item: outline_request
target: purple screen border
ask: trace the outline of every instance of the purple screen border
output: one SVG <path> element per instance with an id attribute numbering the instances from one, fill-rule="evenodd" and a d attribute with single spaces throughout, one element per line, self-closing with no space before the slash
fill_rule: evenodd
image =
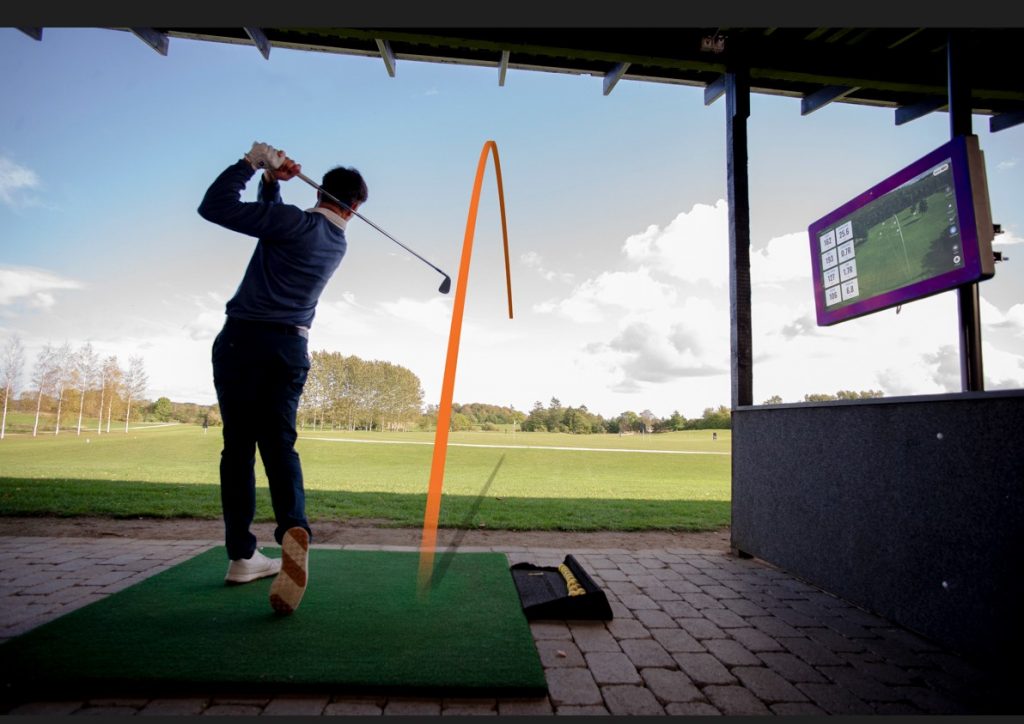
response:
<path id="1" fill-rule="evenodd" d="M 915 161 L 811 224 L 808 228 L 809 235 L 817 322 L 819 326 L 826 326 L 889 308 L 977 281 L 982 275 L 972 192 L 965 137 L 959 136 Z M 880 294 L 831 311 L 825 307 L 824 291 L 818 235 L 821 231 L 887 193 L 909 181 L 946 158 L 950 159 L 952 169 L 964 263 L 963 267 Z"/>

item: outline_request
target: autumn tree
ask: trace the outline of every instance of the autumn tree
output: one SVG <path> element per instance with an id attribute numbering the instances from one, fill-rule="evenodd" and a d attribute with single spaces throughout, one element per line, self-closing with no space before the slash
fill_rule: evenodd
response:
<path id="1" fill-rule="evenodd" d="M 100 358 L 93 348 L 91 342 L 86 342 L 76 353 L 74 361 L 74 379 L 80 394 L 78 415 L 77 434 L 81 435 L 82 424 L 87 393 L 96 383 L 100 377 Z"/>
<path id="2" fill-rule="evenodd" d="M 132 399 L 137 399 L 143 395 L 148 383 L 148 376 L 145 371 L 143 358 L 139 356 L 130 356 L 128 369 L 124 376 L 122 385 L 126 399 L 125 422 L 125 430 L 127 434 L 131 410 Z"/>
<path id="3" fill-rule="evenodd" d="M 33 430 L 33 437 L 37 436 L 39 427 L 39 420 L 41 412 L 43 396 L 47 394 L 53 385 L 56 373 L 56 350 L 48 341 L 40 350 L 37 356 L 32 378 L 32 383 L 36 390 L 36 409 Z"/>
<path id="4" fill-rule="evenodd" d="M 8 404 L 11 397 L 15 392 L 19 380 L 21 376 L 24 363 L 24 349 L 21 337 L 15 334 L 8 338 L 3 353 L 0 357 L 0 383 L 3 387 L 4 397 L 2 420 L 0 424 L 0 440 L 4 439 L 5 435 Z"/>

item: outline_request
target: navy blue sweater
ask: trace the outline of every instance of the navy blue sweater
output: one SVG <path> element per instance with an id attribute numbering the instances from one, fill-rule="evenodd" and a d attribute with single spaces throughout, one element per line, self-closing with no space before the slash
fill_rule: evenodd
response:
<path id="1" fill-rule="evenodd" d="M 203 218 L 231 230 L 259 239 L 239 287 L 226 306 L 227 315 L 235 318 L 277 322 L 309 328 L 313 320 L 318 299 L 344 256 L 347 246 L 344 230 L 333 223 L 323 214 L 307 211 L 282 202 L 279 182 L 264 183 L 262 173 L 256 202 L 241 202 L 241 193 L 255 172 L 247 161 L 243 159 L 225 169 L 209 187 L 198 209 Z"/>

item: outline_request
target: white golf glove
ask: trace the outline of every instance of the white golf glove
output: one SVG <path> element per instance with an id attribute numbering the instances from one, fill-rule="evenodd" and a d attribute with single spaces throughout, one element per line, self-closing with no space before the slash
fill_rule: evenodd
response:
<path id="1" fill-rule="evenodd" d="M 245 158 L 252 166 L 255 170 L 264 169 L 273 170 L 279 168 L 285 159 L 285 153 L 276 149 L 268 144 L 261 142 L 254 142 L 251 149 L 245 154 Z"/>

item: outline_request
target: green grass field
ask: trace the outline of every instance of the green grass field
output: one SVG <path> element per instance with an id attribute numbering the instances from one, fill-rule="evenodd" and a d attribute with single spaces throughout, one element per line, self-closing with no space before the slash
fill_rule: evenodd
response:
<path id="1" fill-rule="evenodd" d="M 555 530 L 712 530 L 728 525 L 730 508 L 731 432 L 703 430 L 653 435 L 575 435 L 540 433 L 454 433 L 450 434 L 440 523 L 442 527 Z M 218 465 L 221 446 L 220 429 L 181 425 L 107 434 L 10 435 L 0 445 L 0 515 L 94 515 L 118 517 L 219 517 Z M 297 444 L 304 472 L 310 519 L 376 518 L 397 526 L 422 526 L 434 433 L 304 432 Z M 258 520 L 273 520 L 261 464 L 257 462 Z"/>

